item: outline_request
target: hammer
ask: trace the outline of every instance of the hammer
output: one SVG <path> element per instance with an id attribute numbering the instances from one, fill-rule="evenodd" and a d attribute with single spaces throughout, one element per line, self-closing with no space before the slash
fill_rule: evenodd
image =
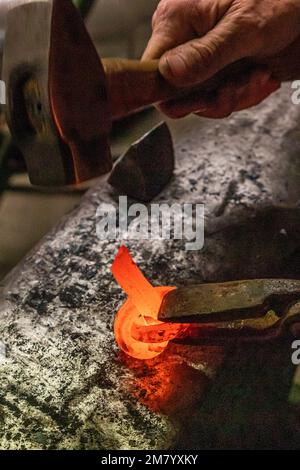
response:
<path id="1" fill-rule="evenodd" d="M 54 0 L 29 3 L 17 6 L 8 13 L 3 62 L 3 78 L 6 84 L 7 120 L 13 138 L 25 157 L 31 183 L 35 185 L 48 186 L 61 186 L 79 183 L 110 172 L 112 168 L 112 159 L 110 151 L 109 138 L 112 122 L 149 105 L 180 97 L 192 92 L 191 88 L 175 88 L 165 81 L 158 69 L 158 61 L 145 62 L 119 59 L 100 59 L 78 11 L 70 0 Z M 197 93 L 203 91 L 206 95 L 214 92 L 227 76 L 231 77 L 243 71 L 249 71 L 253 65 L 250 61 L 245 60 L 234 64 L 197 88 Z"/>

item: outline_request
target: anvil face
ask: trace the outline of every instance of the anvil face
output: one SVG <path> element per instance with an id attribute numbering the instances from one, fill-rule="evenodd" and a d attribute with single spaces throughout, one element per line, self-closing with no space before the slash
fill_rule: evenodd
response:
<path id="1" fill-rule="evenodd" d="M 3 64 L 3 78 L 6 82 L 7 96 L 7 120 L 14 139 L 25 156 L 31 182 L 36 185 L 57 186 L 78 183 L 109 172 L 112 166 L 108 138 L 110 129 L 109 108 L 103 67 L 79 14 L 70 0 L 55 0 L 51 2 L 34 2 L 16 7 L 8 14 Z"/>

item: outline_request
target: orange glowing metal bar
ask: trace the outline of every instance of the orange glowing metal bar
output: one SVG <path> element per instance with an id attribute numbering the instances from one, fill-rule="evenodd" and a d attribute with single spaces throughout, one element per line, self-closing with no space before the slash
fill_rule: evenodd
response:
<path id="1" fill-rule="evenodd" d="M 127 294 L 128 298 L 119 311 L 115 319 L 114 328 L 115 337 L 121 349 L 129 355 L 135 358 L 142 359 L 151 359 L 157 356 L 163 352 L 167 346 L 169 341 L 186 329 L 186 325 L 169 324 L 158 321 L 157 317 L 164 294 L 176 288 L 172 287 L 160 287 L 154 288 L 148 281 L 136 265 L 133 260 L 127 248 L 123 246 L 119 250 L 112 267 L 112 273 L 119 284 Z M 151 338 L 152 342 L 148 342 L 147 338 Z M 146 333 L 143 331 L 146 327 Z"/>
<path id="2" fill-rule="evenodd" d="M 156 318 L 158 314 L 161 303 L 161 297 L 154 288 L 148 281 L 139 269 L 133 260 L 128 249 L 123 245 L 119 250 L 112 267 L 112 274 L 118 283 L 127 294 L 139 312 L 151 317 Z"/>

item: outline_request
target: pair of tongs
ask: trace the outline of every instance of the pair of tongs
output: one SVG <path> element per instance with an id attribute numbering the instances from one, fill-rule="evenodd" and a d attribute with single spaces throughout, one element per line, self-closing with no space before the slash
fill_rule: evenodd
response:
<path id="1" fill-rule="evenodd" d="M 158 319 L 163 322 L 181 324 L 186 324 L 186 328 L 178 335 L 174 341 L 186 344 L 217 343 L 226 343 L 231 341 L 275 339 L 284 334 L 297 334 L 297 324 L 299 333 L 300 317 L 300 280 L 266 279 L 249 280 L 210 284 L 203 284 L 179 288 L 171 291 L 165 295 L 160 308 Z"/>

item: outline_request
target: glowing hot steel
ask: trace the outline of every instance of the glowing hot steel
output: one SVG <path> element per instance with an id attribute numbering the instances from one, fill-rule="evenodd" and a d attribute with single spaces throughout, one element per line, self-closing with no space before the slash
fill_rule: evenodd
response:
<path id="1" fill-rule="evenodd" d="M 154 288 L 145 277 L 134 262 L 127 248 L 123 246 L 119 250 L 112 267 L 112 273 L 116 280 L 127 294 L 128 298 L 119 311 L 116 317 L 114 325 L 114 331 L 116 340 L 122 350 L 129 355 L 135 358 L 142 359 L 151 359 L 157 356 L 163 352 L 167 346 L 169 341 L 175 338 L 186 330 L 187 325 L 171 324 L 160 322 L 157 318 L 161 303 L 164 295 L 176 287 L 160 287 Z M 152 342 L 147 342 L 150 338 Z"/>

